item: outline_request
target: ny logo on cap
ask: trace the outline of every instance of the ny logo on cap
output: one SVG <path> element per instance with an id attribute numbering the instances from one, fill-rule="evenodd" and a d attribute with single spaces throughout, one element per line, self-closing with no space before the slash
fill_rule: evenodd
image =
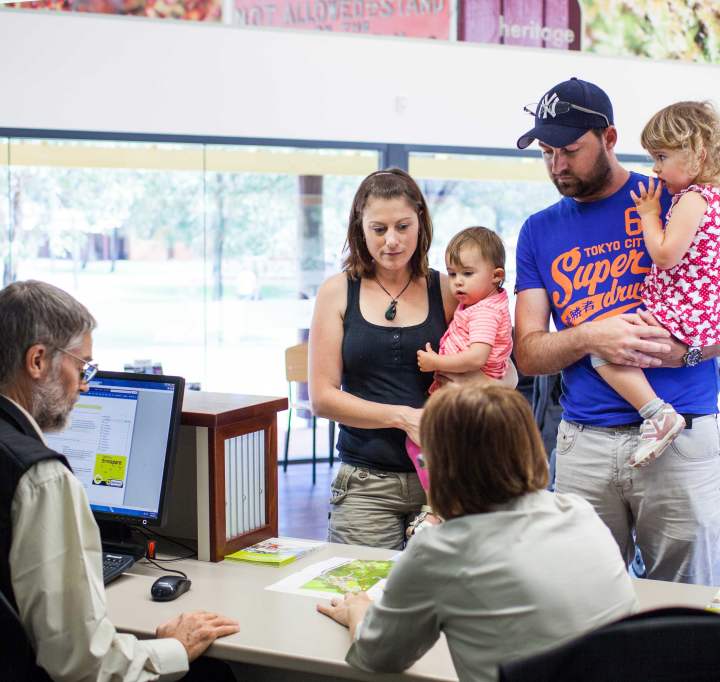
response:
<path id="1" fill-rule="evenodd" d="M 556 116 L 556 107 L 559 101 L 559 97 L 555 92 L 551 95 L 545 95 L 543 99 L 539 104 L 537 116 L 546 119 L 549 113 L 554 119 Z"/>

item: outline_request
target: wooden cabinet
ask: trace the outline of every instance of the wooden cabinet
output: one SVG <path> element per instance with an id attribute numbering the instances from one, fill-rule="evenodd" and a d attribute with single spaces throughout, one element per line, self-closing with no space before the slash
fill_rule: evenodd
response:
<path id="1" fill-rule="evenodd" d="M 167 518 L 161 532 L 169 536 L 197 541 L 199 560 L 221 561 L 225 555 L 266 538 L 276 536 L 278 531 L 277 470 L 277 413 L 288 408 L 287 398 L 186 391 L 184 398 L 181 429 L 172 482 L 169 491 Z"/>

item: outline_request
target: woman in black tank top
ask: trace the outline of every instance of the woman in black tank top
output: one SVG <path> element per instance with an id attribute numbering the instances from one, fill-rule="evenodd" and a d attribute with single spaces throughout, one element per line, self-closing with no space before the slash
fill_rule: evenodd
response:
<path id="1" fill-rule="evenodd" d="M 414 180 L 401 169 L 374 172 L 363 181 L 354 198 L 349 221 L 344 272 L 325 281 L 318 294 L 310 336 L 310 394 L 315 415 L 332 419 L 340 423 L 338 449 L 342 464 L 333 485 L 328 540 L 401 549 L 404 543 L 405 530 L 426 499 L 404 445 L 406 434 L 417 441 L 420 415 L 433 374 L 419 372 L 416 353 L 429 342 L 436 351 L 455 306 L 445 275 L 429 269 L 427 256 L 432 236 L 432 224 L 424 197 Z"/>

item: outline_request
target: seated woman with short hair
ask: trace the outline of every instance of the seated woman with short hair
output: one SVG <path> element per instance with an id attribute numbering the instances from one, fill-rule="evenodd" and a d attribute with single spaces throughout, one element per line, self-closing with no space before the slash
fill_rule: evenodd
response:
<path id="1" fill-rule="evenodd" d="M 351 665 L 369 671 L 393 672 L 407 669 L 427 651 L 444 631 L 459 680 L 497 680 L 497 664 L 539 651 L 633 612 L 637 607 L 635 593 L 615 540 L 589 504 L 576 495 L 546 492 L 548 474 L 545 453 L 527 401 L 517 392 L 501 386 L 463 386 L 439 390 L 427 402 L 419 430 L 430 476 L 429 502 L 446 521 L 415 536 L 392 570 L 382 597 L 375 604 L 363 593 L 318 606 L 318 610 L 350 628 L 352 643 L 346 659 Z"/>

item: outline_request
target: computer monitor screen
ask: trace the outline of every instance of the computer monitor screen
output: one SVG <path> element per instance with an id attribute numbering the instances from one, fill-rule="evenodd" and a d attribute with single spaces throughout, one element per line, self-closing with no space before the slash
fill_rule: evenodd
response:
<path id="1" fill-rule="evenodd" d="M 45 434 L 50 447 L 66 456 L 75 474 L 85 487 L 93 511 L 98 520 L 116 520 L 130 523 L 160 525 L 163 520 L 164 499 L 176 446 L 185 380 L 179 377 L 112 372 L 99 372 L 90 383 L 88 393 L 80 394 L 64 431 Z"/>

